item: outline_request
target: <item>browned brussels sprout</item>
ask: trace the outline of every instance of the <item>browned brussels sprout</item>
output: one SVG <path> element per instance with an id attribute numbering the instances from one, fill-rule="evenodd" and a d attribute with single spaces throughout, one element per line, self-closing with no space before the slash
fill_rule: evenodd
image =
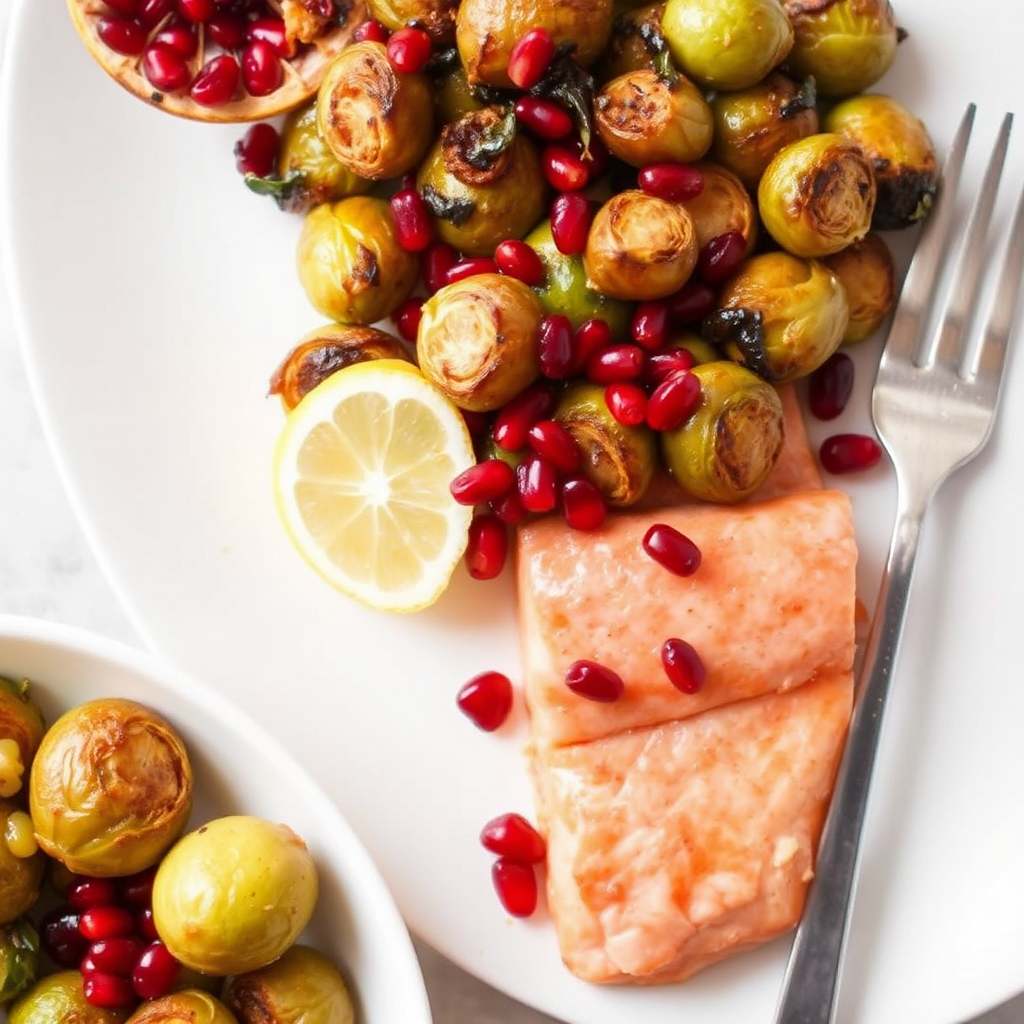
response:
<path id="1" fill-rule="evenodd" d="M 895 267 L 891 251 L 881 235 L 870 231 L 863 239 L 832 255 L 823 258 L 822 262 L 837 276 L 844 288 L 850 309 L 849 323 L 842 340 L 842 345 L 852 345 L 867 339 L 880 327 L 893 309 L 896 299 Z"/>
<path id="2" fill-rule="evenodd" d="M 702 85 L 715 89 L 737 90 L 752 86 L 763 78 L 787 56 L 793 41 L 793 33 L 789 18 L 779 0 L 667 0 L 662 29 L 676 65 L 687 75 Z"/>
<path id="3" fill-rule="evenodd" d="M 594 119 L 599 136 L 613 155 L 634 166 L 667 161 L 689 163 L 698 160 L 706 154 L 712 143 L 712 113 L 701 92 L 685 77 L 676 73 L 644 68 L 623 74 L 604 85 L 593 101 Z"/>
<path id="4" fill-rule="evenodd" d="M 714 122 L 714 137 L 712 152 L 714 159 L 735 173 L 749 190 L 755 191 L 763 172 L 775 154 L 786 145 L 815 133 L 820 130 L 813 81 L 805 81 L 802 85 L 780 72 L 772 72 L 764 80 L 745 90 L 717 93 L 710 101 Z"/>
<path id="5" fill-rule="evenodd" d="M 350 44 L 331 62 L 317 93 L 318 126 L 321 136 L 340 162 L 361 177 L 375 181 L 403 174 L 417 165 L 432 141 L 434 112 L 431 82 L 425 73 L 399 73 L 391 63 L 384 45 L 373 40 Z"/>
<path id="6" fill-rule="evenodd" d="M 0 927 L 0 1004 L 6 1004 L 29 987 L 36 979 L 39 962 L 39 936 L 32 922 L 25 916 Z"/>
<path id="7" fill-rule="evenodd" d="M 172 993 L 143 1003 L 129 1016 L 127 1024 L 239 1024 L 238 1017 L 220 1000 L 206 991 L 190 989 Z"/>
<path id="8" fill-rule="evenodd" d="M 303 336 L 274 371 L 270 383 L 269 393 L 278 395 L 286 411 L 293 409 L 305 395 L 334 372 L 354 363 L 383 358 L 412 360 L 406 348 L 396 336 L 375 327 L 360 325 L 343 325 L 334 323 L 311 330 Z"/>
<path id="9" fill-rule="evenodd" d="M 574 61 L 587 68 L 601 55 L 610 36 L 613 22 L 613 0 L 572 0 L 568 2 L 552 2 L 537 0 L 509 3 L 505 0 L 461 0 L 456 19 L 456 44 L 470 83 L 507 88 L 512 86 L 507 70 L 512 49 L 528 30 L 545 27 L 558 45 L 572 45 Z"/>
<path id="10" fill-rule="evenodd" d="M 540 302 L 531 288 L 513 277 L 484 272 L 442 287 L 424 303 L 417 337 L 416 352 L 421 371 L 459 407 L 470 411 L 485 412 L 499 408 L 535 380 L 539 372 L 538 332 L 542 315 Z"/>
<path id="11" fill-rule="evenodd" d="M 27 778 L 27 773 L 46 728 L 43 714 L 30 695 L 30 682 L 26 679 L 15 680 L 0 676 L 0 797 L 11 797 L 20 791 Z"/>
<path id="12" fill-rule="evenodd" d="M 8 1010 L 8 1024 L 118 1024 L 124 1024 L 130 1014 L 128 1010 L 107 1009 L 92 1005 L 85 999 L 81 972 L 76 969 L 62 971 L 42 977 L 12 1003 Z"/>
<path id="13" fill-rule="evenodd" d="M 104 698 L 86 702 L 62 714 L 45 735 L 33 763 L 29 789 L 30 810 L 39 846 L 75 873 L 108 877 L 136 873 L 156 863 L 184 830 L 191 810 L 193 795 L 193 769 L 182 738 L 170 722 L 143 704 L 122 698 Z"/>
<path id="14" fill-rule="evenodd" d="M 700 499 L 720 503 L 733 503 L 748 497 L 760 487 L 778 460 L 784 441 L 784 419 L 782 403 L 774 387 L 756 374 L 731 361 L 714 361 L 695 366 L 692 371 L 701 381 L 701 397 L 697 409 L 683 424 L 660 435 L 662 457 L 676 482 L 691 495 Z"/>
<path id="15" fill-rule="evenodd" d="M 599 82 L 606 82 L 621 75 L 643 68 L 655 69 L 658 55 L 666 49 L 667 45 L 661 32 L 661 24 L 665 6 L 665 0 L 654 2 L 621 11 L 616 15 L 610 40 L 595 70 L 595 76 Z"/>
<path id="16" fill-rule="evenodd" d="M 871 226 L 877 230 L 890 230 L 908 227 L 925 217 L 930 210 L 938 186 L 939 166 L 934 146 L 924 123 L 892 97 L 880 94 L 868 94 L 849 98 L 836 105 L 823 119 L 823 129 L 840 133 L 860 147 L 874 169 L 878 195 Z"/>
<path id="17" fill-rule="evenodd" d="M 563 393 L 553 415 L 574 438 L 581 452 L 581 472 L 600 492 L 610 507 L 626 507 L 636 504 L 645 494 L 652 480 L 657 463 L 657 443 L 654 432 L 645 425 L 629 426 L 620 423 L 608 409 L 602 385 L 580 380 L 570 384 Z"/>
<path id="18" fill-rule="evenodd" d="M 698 248 L 694 223 L 682 204 L 670 202 L 634 189 L 617 193 L 603 204 L 593 218 L 583 257 L 588 287 L 614 298 L 646 300 L 668 296 L 680 288 L 689 278 L 696 264 Z"/>
<path id="19" fill-rule="evenodd" d="M 702 162 L 695 165 L 702 175 L 703 187 L 699 195 L 681 202 L 693 221 L 699 250 L 714 238 L 730 232 L 736 232 L 742 235 L 746 241 L 746 255 L 752 252 L 757 240 L 759 227 L 756 205 L 753 198 L 737 175 L 720 165 L 712 162 Z"/>
<path id="20" fill-rule="evenodd" d="M 787 68 L 798 77 L 813 76 L 820 94 L 831 98 L 848 96 L 866 90 L 885 74 L 894 61 L 900 34 L 889 0 L 783 0 L 794 30 L 794 42 L 786 61 Z"/>
<path id="21" fill-rule="evenodd" d="M 349 324 L 371 324 L 387 317 L 410 295 L 419 278 L 419 265 L 416 255 L 403 249 L 397 238 L 389 204 L 386 200 L 371 196 L 355 196 L 317 207 L 307 214 L 300 230 L 296 255 L 298 278 L 312 306 L 326 318 Z"/>
<path id="22" fill-rule="evenodd" d="M 292 946 L 279 960 L 262 969 L 229 979 L 224 989 L 224 1001 L 242 1024 L 355 1024 L 355 1010 L 345 980 L 335 965 L 323 954 L 305 945 Z"/>
<path id="23" fill-rule="evenodd" d="M 21 806 L 13 801 L 4 799 L 0 803 L 0 925 L 9 924 L 31 909 L 39 897 L 45 876 L 46 862 L 32 834 L 32 821 Z"/>
<path id="24" fill-rule="evenodd" d="M 872 164 L 858 145 L 842 134 L 822 132 L 794 142 L 780 150 L 768 165 L 759 183 L 757 196 L 759 213 L 766 229 L 780 246 L 794 255 L 810 258 L 834 253 L 863 237 L 871 227 L 877 192 Z"/>
<path id="25" fill-rule="evenodd" d="M 516 129 L 515 114 L 495 105 L 471 112 L 443 128 L 438 139 L 425 158 L 417 174 L 417 187 L 433 213 L 438 237 L 467 255 L 491 255 L 499 242 L 509 237 L 519 238 L 535 226 L 547 208 L 548 188 L 534 144 Z"/>
<path id="26" fill-rule="evenodd" d="M 729 358 L 744 365 L 771 383 L 788 382 L 807 375 L 824 362 L 839 346 L 846 332 L 849 319 L 849 307 L 845 292 L 837 277 L 820 261 L 803 259 L 780 250 L 750 257 L 724 285 L 719 296 L 720 309 L 703 321 L 702 334 L 706 339 L 720 346 Z"/>
<path id="27" fill-rule="evenodd" d="M 444 46 L 453 44 L 455 39 L 455 22 L 458 0 L 367 0 L 368 14 L 393 32 L 413 22 L 427 32 L 436 44 Z"/>

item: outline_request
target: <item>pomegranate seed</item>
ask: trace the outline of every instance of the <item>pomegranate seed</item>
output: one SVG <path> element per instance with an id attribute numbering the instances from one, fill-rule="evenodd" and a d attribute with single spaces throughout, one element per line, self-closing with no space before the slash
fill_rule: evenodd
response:
<path id="1" fill-rule="evenodd" d="M 398 243 L 405 251 L 422 252 L 433 240 L 433 224 L 430 211 L 421 194 L 414 188 L 396 190 L 389 201 Z"/>
<path id="2" fill-rule="evenodd" d="M 654 390 L 648 400 L 647 424 L 656 431 L 665 431 L 674 429 L 679 426 L 696 410 L 701 400 L 701 388 L 699 376 L 688 370 L 678 370 L 669 374 Z"/>
<path id="3" fill-rule="evenodd" d="M 529 30 L 514 44 L 510 53 L 507 74 L 515 86 L 527 91 L 540 81 L 547 69 L 555 53 L 555 42 L 550 32 L 541 26 Z"/>
<path id="4" fill-rule="evenodd" d="M 98 971 L 83 972 L 82 991 L 87 1002 L 95 1006 L 107 1009 L 127 1009 L 135 1006 L 137 999 L 130 978 Z"/>
<path id="5" fill-rule="evenodd" d="M 459 260 L 448 269 L 447 283 L 451 283 L 483 273 L 498 273 L 498 268 L 492 257 L 479 256 L 481 257 L 470 257 Z"/>
<path id="6" fill-rule="evenodd" d="M 216 8 L 213 0 L 177 0 L 177 8 L 181 15 L 188 20 L 197 23 L 204 23 L 215 14 Z"/>
<path id="7" fill-rule="evenodd" d="M 852 358 L 846 353 L 836 352 L 810 374 L 808 385 L 808 399 L 810 412 L 819 420 L 826 421 L 836 418 L 843 412 L 852 394 L 854 384 L 855 370 Z"/>
<path id="8" fill-rule="evenodd" d="M 153 866 L 129 876 L 122 877 L 118 883 L 118 893 L 121 901 L 133 907 L 144 908 L 150 906 L 151 902 L 153 885 L 157 868 Z"/>
<path id="9" fill-rule="evenodd" d="M 130 976 L 143 947 L 141 940 L 131 936 L 124 936 L 98 940 L 89 946 L 88 955 L 96 970 L 117 975 Z"/>
<path id="10" fill-rule="evenodd" d="M 139 0 L 105 0 L 106 6 L 110 8 L 117 13 L 128 17 L 132 17 L 138 12 L 139 4 Z"/>
<path id="11" fill-rule="evenodd" d="M 575 333 L 574 344 L 576 351 L 576 369 L 581 369 L 595 352 L 609 345 L 612 339 L 611 329 L 607 321 L 600 318 L 592 318 L 580 324 Z"/>
<path id="12" fill-rule="evenodd" d="M 708 282 L 692 280 L 684 284 L 681 289 L 668 299 L 670 318 L 675 325 L 685 326 L 698 323 L 715 308 L 718 293 Z"/>
<path id="13" fill-rule="evenodd" d="M 160 23 L 171 14 L 175 5 L 174 0 L 141 0 L 138 10 L 138 16 L 146 27 L 152 27 Z"/>
<path id="14" fill-rule="evenodd" d="M 165 45 L 179 54 L 187 60 L 195 56 L 198 50 L 198 33 L 194 25 L 178 20 L 165 25 L 153 35 L 152 42 Z"/>
<path id="15" fill-rule="evenodd" d="M 586 364 L 586 375 L 592 382 L 605 384 L 617 381 L 632 380 L 641 376 L 644 368 L 644 352 L 638 345 L 622 343 L 607 346 L 591 355 Z"/>
<path id="16" fill-rule="evenodd" d="M 262 178 L 272 175 L 276 169 L 279 151 L 280 139 L 277 131 L 273 125 L 265 122 L 259 122 L 252 125 L 238 141 L 234 148 L 236 168 L 242 174 L 252 174 Z"/>
<path id="17" fill-rule="evenodd" d="M 604 392 L 605 403 L 616 421 L 626 426 L 638 426 L 646 421 L 648 400 L 646 392 L 640 385 L 625 381 L 616 381 L 607 385 Z"/>
<path id="18" fill-rule="evenodd" d="M 283 59 L 289 59 L 295 55 L 296 47 L 293 41 L 289 38 L 284 20 L 277 17 L 261 17 L 255 19 L 247 24 L 244 29 L 246 39 L 251 42 L 259 41 L 270 45 L 277 56 Z"/>
<path id="19" fill-rule="evenodd" d="M 566 673 L 565 682 L 569 689 L 576 694 L 587 699 L 603 703 L 611 703 L 617 701 L 622 695 L 625 686 L 620 676 L 612 670 L 594 661 L 582 659 L 572 663 Z"/>
<path id="20" fill-rule="evenodd" d="M 147 47 L 143 54 L 141 65 L 144 76 L 155 89 L 163 92 L 174 93 L 186 87 L 190 79 L 191 73 L 185 58 L 165 44 L 156 43 Z"/>
<path id="21" fill-rule="evenodd" d="M 700 567 L 702 556 L 700 550 L 694 542 L 684 534 L 668 524 L 656 523 L 647 530 L 642 541 L 642 547 L 649 556 L 672 573 L 681 577 L 692 576 Z"/>
<path id="22" fill-rule="evenodd" d="M 507 719 L 512 709 L 514 692 L 510 679 L 503 673 L 496 671 L 487 671 L 474 676 L 459 689 L 456 700 L 458 708 L 482 731 L 492 732 L 499 728 Z"/>
<path id="23" fill-rule="evenodd" d="M 542 139 L 549 141 L 554 141 L 565 138 L 572 132 L 574 125 L 571 115 L 557 102 L 539 97 L 520 96 L 514 104 L 514 110 L 517 120 L 528 130 Z"/>
<path id="24" fill-rule="evenodd" d="M 247 26 L 245 20 L 232 12 L 219 12 L 215 16 L 208 20 L 204 26 L 206 37 L 224 50 L 236 50 L 241 48 L 246 40 Z"/>
<path id="25" fill-rule="evenodd" d="M 41 944 L 54 963 L 63 968 L 77 967 L 88 948 L 89 942 L 79 931 L 79 913 L 68 907 L 57 907 L 46 914 L 40 922 L 39 931 Z"/>
<path id="26" fill-rule="evenodd" d="M 822 442 L 819 452 L 821 462 L 826 471 L 833 474 L 844 474 L 862 471 L 873 467 L 880 461 L 882 452 L 880 445 L 874 438 L 866 435 L 851 433 L 831 435 Z"/>
<path id="27" fill-rule="evenodd" d="M 389 35 L 387 28 L 381 23 L 373 19 L 368 19 L 357 26 L 353 34 L 354 41 L 372 41 L 386 43 Z"/>
<path id="28" fill-rule="evenodd" d="M 596 529 L 604 523 L 607 515 L 607 507 L 599 490 L 588 480 L 582 477 L 572 477 L 563 481 L 561 489 L 561 502 L 563 518 L 571 528 L 584 531 Z"/>
<path id="29" fill-rule="evenodd" d="M 422 71 L 426 66 L 432 54 L 433 46 L 431 37 L 425 30 L 409 25 L 396 30 L 387 39 L 386 46 L 388 59 L 397 72 L 411 74 Z"/>
<path id="30" fill-rule="evenodd" d="M 660 348 L 666 343 L 669 327 L 669 308 L 667 302 L 660 301 L 644 301 L 637 304 L 631 320 L 631 335 L 634 341 L 649 352 Z"/>
<path id="31" fill-rule="evenodd" d="M 117 889 L 112 879 L 86 876 L 75 879 L 67 890 L 67 900 L 71 907 L 78 910 L 85 910 L 95 906 L 112 904 L 116 901 Z"/>
<path id="32" fill-rule="evenodd" d="M 220 106 L 230 101 L 236 94 L 241 76 L 238 61 L 231 54 L 221 54 L 208 61 L 199 71 L 189 90 L 191 98 L 196 102 L 204 106 L 213 107 Z"/>
<path id="33" fill-rule="evenodd" d="M 490 509 L 502 522 L 509 526 L 516 525 L 524 520 L 529 513 L 523 505 L 517 491 L 513 490 L 507 494 L 488 503 Z"/>
<path id="34" fill-rule="evenodd" d="M 691 369 L 695 364 L 695 359 L 691 351 L 685 348 L 679 347 L 665 349 L 648 355 L 645 364 L 644 378 L 646 382 L 655 386 L 662 382 L 673 372 Z"/>
<path id="35" fill-rule="evenodd" d="M 591 203 L 583 194 L 576 192 L 559 194 L 552 202 L 550 216 L 552 238 L 558 251 L 565 255 L 577 255 L 582 253 L 585 247 L 592 217 Z"/>
<path id="36" fill-rule="evenodd" d="M 529 386 L 497 412 L 492 430 L 492 438 L 498 446 L 507 451 L 517 451 L 527 444 L 529 428 L 537 421 L 548 416 L 554 407 L 555 397 L 550 387 L 542 383 Z"/>
<path id="37" fill-rule="evenodd" d="M 89 907 L 80 914 L 78 927 L 81 934 L 86 938 L 93 941 L 103 939 L 128 936 L 133 933 L 135 925 L 134 917 L 129 911 L 115 904 Z"/>
<path id="38" fill-rule="evenodd" d="M 686 641 L 676 638 L 670 638 L 663 643 L 661 650 L 661 660 L 667 676 L 672 684 L 681 691 L 688 694 L 697 693 L 703 685 L 706 675 L 705 667 L 695 649 Z"/>
<path id="39" fill-rule="evenodd" d="M 492 866 L 492 883 L 502 905 L 508 913 L 515 917 L 525 918 L 530 916 L 536 909 L 538 897 L 538 887 L 535 872 L 531 866 L 500 856 Z"/>
<path id="40" fill-rule="evenodd" d="M 669 201 L 684 201 L 696 197 L 703 191 L 704 183 L 703 175 L 699 169 L 685 164 L 669 162 L 649 164 L 641 167 L 638 173 L 637 182 L 639 188 L 648 194 Z"/>
<path id="41" fill-rule="evenodd" d="M 144 938 L 152 941 L 158 939 L 158 933 L 155 926 L 153 912 L 151 907 L 147 907 L 139 910 L 136 919 L 136 927 L 139 935 Z"/>
<path id="42" fill-rule="evenodd" d="M 588 184 L 590 172 L 586 163 L 563 146 L 549 145 L 541 153 L 541 167 L 547 181 L 557 191 L 567 193 L 578 191 Z"/>
<path id="43" fill-rule="evenodd" d="M 463 558 L 471 578 L 478 580 L 487 580 L 497 578 L 504 569 L 507 559 L 509 547 L 508 527 L 497 515 L 491 513 L 479 513 L 473 517 L 469 528 L 467 549 Z"/>
<path id="44" fill-rule="evenodd" d="M 394 311 L 393 316 L 397 330 L 402 338 L 409 343 L 415 343 L 417 337 L 419 324 L 422 317 L 422 310 L 423 300 L 417 297 L 410 297 L 402 302 Z"/>
<path id="45" fill-rule="evenodd" d="M 730 231 L 714 237 L 705 244 L 700 251 L 696 269 L 700 278 L 713 284 L 721 283 L 731 276 L 745 259 L 747 243 L 742 233 L 737 231 Z"/>
<path id="46" fill-rule="evenodd" d="M 534 249 L 524 241 L 517 239 L 508 239 L 499 243 L 495 250 L 494 259 L 500 272 L 515 278 L 532 287 L 540 285 L 545 277 L 544 264 Z"/>
<path id="47" fill-rule="evenodd" d="M 279 89 L 284 77 L 283 65 L 273 45 L 267 41 L 258 39 L 248 43 L 241 56 L 242 81 L 247 92 L 253 96 L 266 96 Z"/>
<path id="48" fill-rule="evenodd" d="M 448 283 L 448 274 L 451 268 L 458 260 L 458 255 L 455 249 L 446 243 L 434 242 L 423 251 L 421 259 L 421 275 L 428 292 L 432 294 Z"/>
<path id="49" fill-rule="evenodd" d="M 561 423 L 549 419 L 539 421 L 532 426 L 528 433 L 528 441 L 532 449 L 539 455 L 551 462 L 562 473 L 574 473 L 580 466 L 580 451 L 575 439 Z"/>
<path id="50" fill-rule="evenodd" d="M 544 860 L 546 853 L 546 843 L 542 836 L 526 818 L 514 811 L 496 816 L 484 825 L 480 834 L 480 840 L 485 849 L 498 855 L 523 863 L 539 863 Z"/>
<path id="51" fill-rule="evenodd" d="M 558 486 L 557 469 L 551 461 L 531 452 L 523 458 L 516 469 L 517 491 L 524 507 L 528 512 L 543 513 L 553 510 L 557 506 Z"/>
<path id="52" fill-rule="evenodd" d="M 552 314 L 542 318 L 538 332 L 538 353 L 541 373 L 548 379 L 561 380 L 569 376 L 575 365 L 574 333 L 572 323 L 568 317 L 562 314 Z"/>
<path id="53" fill-rule="evenodd" d="M 131 975 L 131 981 L 134 992 L 141 999 L 147 1000 L 159 998 L 171 991 L 177 979 L 180 969 L 179 963 L 162 942 L 156 941 L 151 943 L 142 951 Z"/>
<path id="54" fill-rule="evenodd" d="M 96 29 L 99 38 L 112 50 L 125 56 L 135 56 L 143 52 L 147 41 L 147 30 L 141 23 L 133 19 L 117 17 L 104 17 L 97 20 Z"/>
<path id="55" fill-rule="evenodd" d="M 460 505 L 473 505 L 487 502 L 500 497 L 515 485 L 515 472 L 508 463 L 498 458 L 489 458 L 478 462 L 461 473 L 450 483 L 451 494 Z"/>

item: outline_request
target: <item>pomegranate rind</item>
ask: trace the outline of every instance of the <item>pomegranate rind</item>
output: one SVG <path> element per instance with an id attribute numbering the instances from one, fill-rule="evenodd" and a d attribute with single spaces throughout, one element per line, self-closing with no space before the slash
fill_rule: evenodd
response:
<path id="1" fill-rule="evenodd" d="M 111 78 L 133 95 L 160 110 L 185 119 L 211 123 L 239 123 L 268 119 L 296 108 L 315 94 L 334 57 L 351 42 L 356 27 L 368 17 L 365 0 L 346 0 L 338 5 L 344 16 L 344 21 L 306 45 L 297 56 L 283 61 L 285 76 L 282 85 L 271 94 L 258 97 L 248 95 L 218 106 L 206 106 L 193 100 L 186 89 L 175 94 L 156 90 L 141 71 L 141 56 L 124 56 L 110 49 L 97 34 L 99 18 L 110 15 L 111 11 L 101 0 L 67 0 L 67 5 L 77 32 L 91 55 Z M 198 71 L 203 58 L 201 52 L 192 62 L 193 71 Z"/>

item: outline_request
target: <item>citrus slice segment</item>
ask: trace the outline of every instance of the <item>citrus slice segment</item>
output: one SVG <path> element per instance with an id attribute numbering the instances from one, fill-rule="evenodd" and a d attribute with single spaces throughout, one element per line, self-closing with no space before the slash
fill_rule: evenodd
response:
<path id="1" fill-rule="evenodd" d="M 391 612 L 413 612 L 433 604 L 445 589 L 466 548 L 473 509 L 455 502 L 450 490 L 451 480 L 476 462 L 471 439 L 460 411 L 411 364 L 398 360 L 382 359 L 355 364 L 338 371 L 309 392 L 289 414 L 279 437 L 274 460 L 274 488 L 278 510 L 290 539 L 309 564 L 335 587 L 370 607 Z"/>

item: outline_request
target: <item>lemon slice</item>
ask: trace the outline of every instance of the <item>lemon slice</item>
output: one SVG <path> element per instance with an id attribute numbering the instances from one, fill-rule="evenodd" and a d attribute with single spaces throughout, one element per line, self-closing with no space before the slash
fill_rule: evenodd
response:
<path id="1" fill-rule="evenodd" d="M 274 459 L 274 484 L 278 509 L 291 540 L 312 567 L 338 589 L 371 607 L 392 612 L 413 612 L 433 604 L 444 590 L 466 549 L 472 509 L 457 503 L 450 494 L 450 482 L 475 462 L 471 439 L 460 411 L 410 363 L 383 359 L 354 364 L 334 373 L 306 395 L 289 414 L 279 438 Z"/>

